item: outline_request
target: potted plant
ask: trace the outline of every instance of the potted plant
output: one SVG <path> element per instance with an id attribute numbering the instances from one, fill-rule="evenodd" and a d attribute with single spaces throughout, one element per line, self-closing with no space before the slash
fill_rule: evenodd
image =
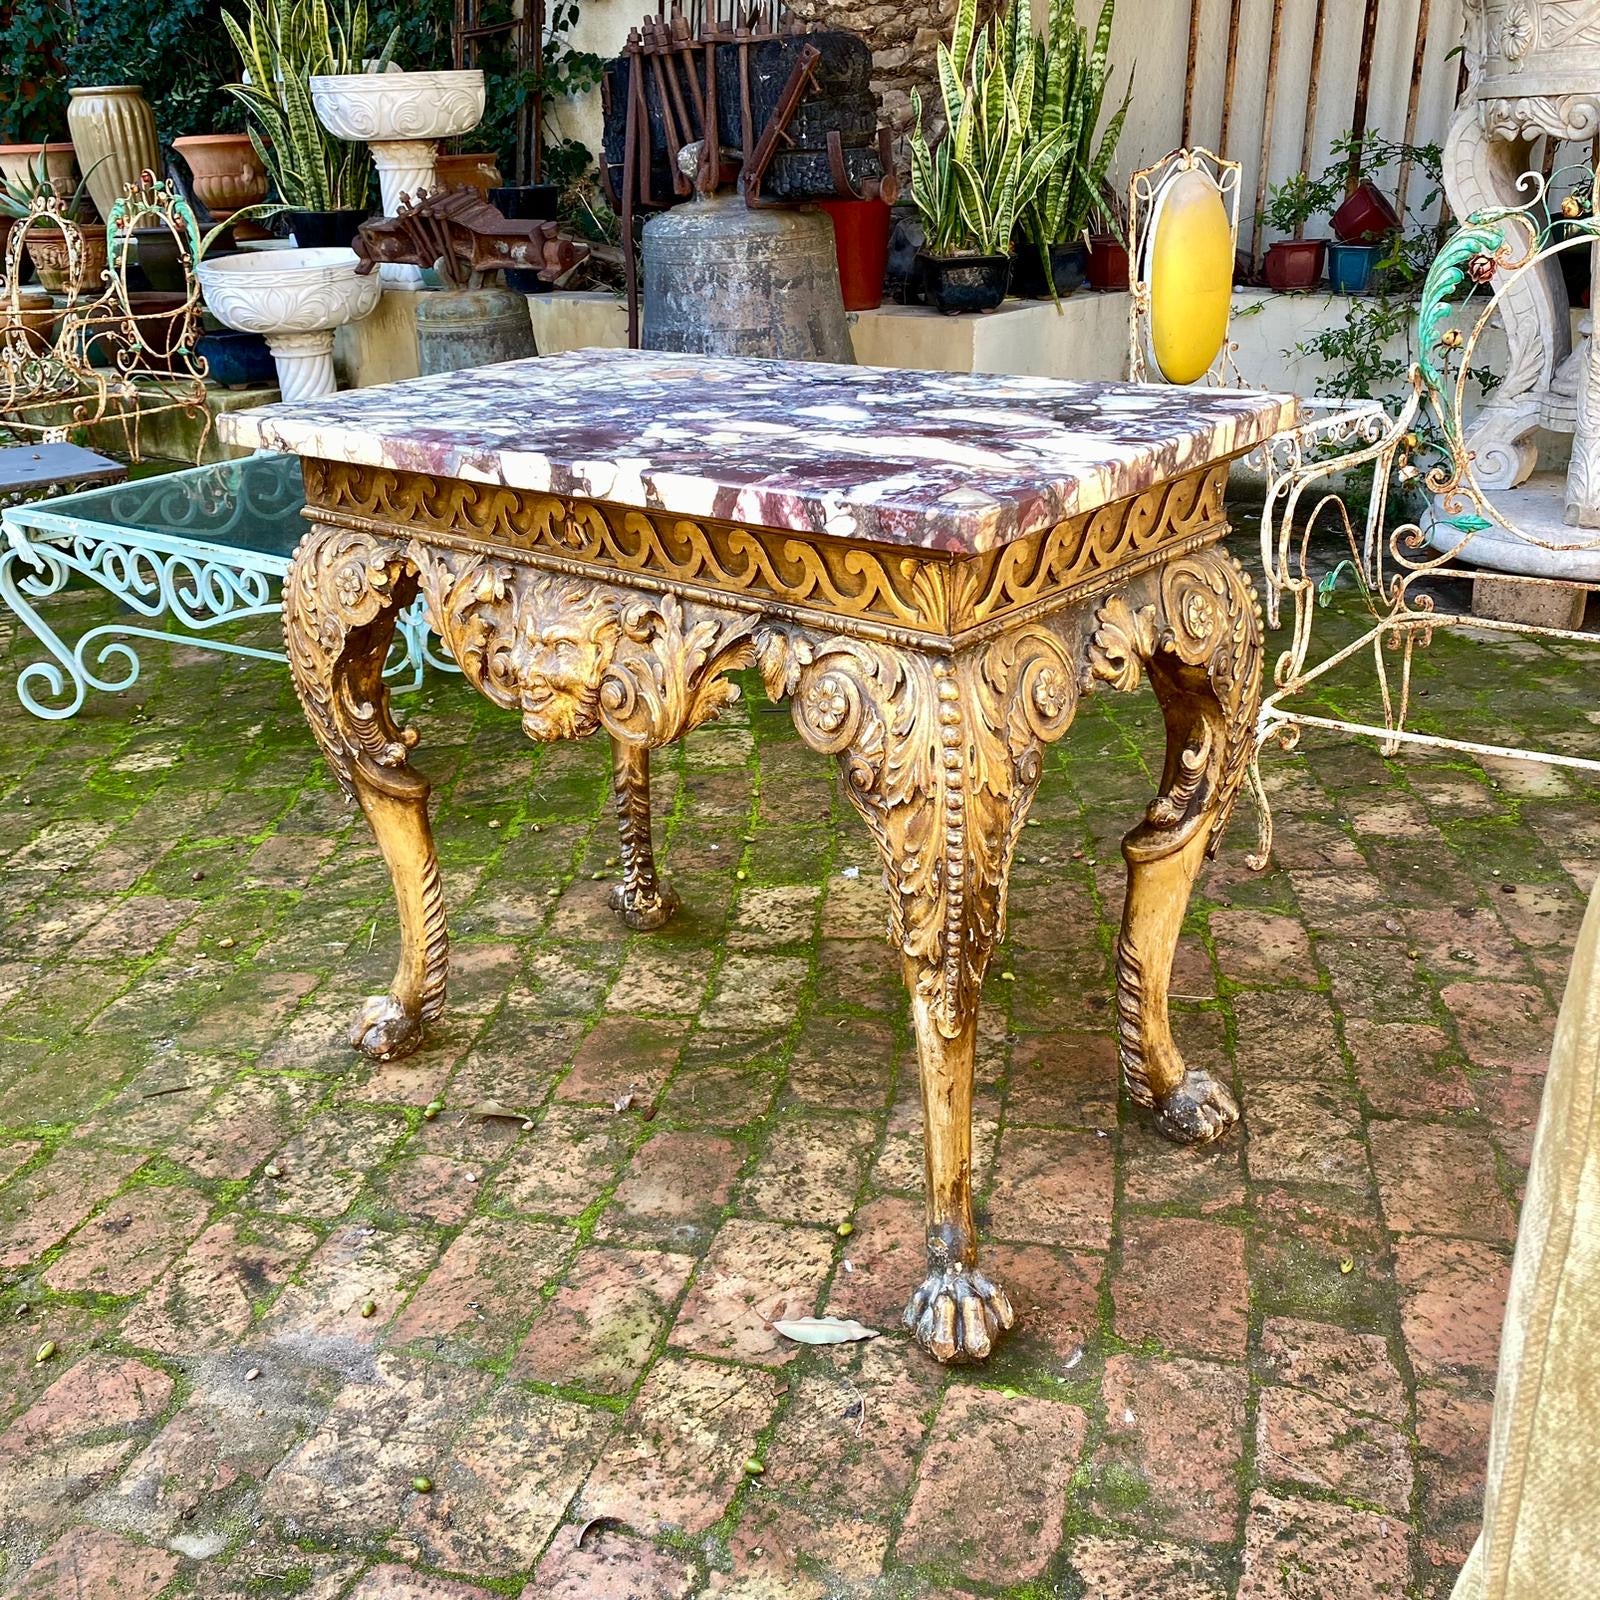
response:
<path id="1" fill-rule="evenodd" d="M 994 309 L 1004 299 L 1009 284 L 1011 235 L 1017 216 L 1067 151 L 1071 130 L 1061 126 L 1039 141 L 1030 140 L 1036 60 L 1028 30 L 1019 25 L 1015 0 L 983 31 L 976 27 L 976 0 L 960 0 L 950 43 L 938 46 L 938 68 L 946 127 L 937 145 L 930 148 L 923 130 L 920 95 L 912 93 L 912 198 L 924 225 L 925 241 L 919 256 L 925 298 L 944 314 Z"/>
<path id="2" fill-rule="evenodd" d="M 76 173 L 76 159 L 74 149 L 69 140 L 43 143 L 0 144 L 0 179 L 26 181 L 41 149 L 45 155 L 47 170 L 58 194 L 65 196 L 73 189 Z"/>
<path id="3" fill-rule="evenodd" d="M 1334 240 L 1327 243 L 1327 255 L 1329 284 L 1333 292 L 1344 295 L 1362 294 L 1369 291 L 1374 269 L 1385 248 L 1382 243 L 1356 243 Z"/>
<path id="4" fill-rule="evenodd" d="M 107 263 L 106 227 L 96 217 L 87 193 L 92 166 L 68 198 L 62 200 L 50 175 L 45 147 L 39 147 L 36 157 L 22 179 L 0 179 L 0 212 L 14 225 L 20 222 L 26 231 L 22 244 L 41 286 L 55 296 L 75 293 L 98 283 Z M 82 240 L 81 274 L 74 284 L 69 229 L 63 224 L 70 224 Z"/>
<path id="5" fill-rule="evenodd" d="M 1107 181 L 1102 182 L 1090 213 L 1087 246 L 1086 276 L 1090 287 L 1103 292 L 1128 290 L 1130 283 L 1130 267 L 1127 240 L 1129 223 L 1126 200 L 1122 193 Z"/>
<path id="6" fill-rule="evenodd" d="M 1076 24 L 1072 0 L 1051 0 L 1048 34 L 1036 37 L 1032 137 L 1038 143 L 1063 126 L 1069 135 L 1064 159 L 1044 180 L 1021 214 L 1014 280 L 1019 295 L 1054 298 L 1081 285 L 1086 275 L 1088 248 L 1084 240 L 1128 111 L 1132 82 L 1096 145 L 1108 73 L 1107 56 L 1116 0 L 1104 0 L 1092 43 L 1086 29 Z"/>
<path id="7" fill-rule="evenodd" d="M 324 129 L 314 111 L 309 86 L 310 77 L 386 71 L 398 33 L 397 27 L 369 65 L 367 8 L 364 0 L 246 0 L 245 23 L 224 11 L 224 21 L 241 61 L 243 81 L 227 89 L 241 103 L 254 147 L 288 211 L 296 242 L 301 248 L 349 247 L 367 213 L 372 164 L 365 146 L 340 139 Z"/>
<path id="8" fill-rule="evenodd" d="M 1268 227 L 1294 235 L 1300 235 L 1312 216 L 1330 209 L 1334 196 L 1327 179 L 1315 180 L 1303 173 L 1297 173 L 1269 189 L 1267 205 L 1257 220 L 1257 227 Z M 1268 286 L 1279 293 L 1313 288 L 1321 280 L 1327 240 L 1293 237 L 1272 243 L 1265 252 L 1264 271 Z"/>

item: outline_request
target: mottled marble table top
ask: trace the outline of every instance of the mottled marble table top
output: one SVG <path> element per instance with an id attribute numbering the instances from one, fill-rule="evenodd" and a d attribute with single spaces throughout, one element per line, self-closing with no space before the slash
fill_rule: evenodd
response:
<path id="1" fill-rule="evenodd" d="M 1097 383 L 594 349 L 441 375 L 218 417 L 219 434 L 232 444 L 595 499 L 678 514 L 934 549 L 977 553 L 1257 444 L 1298 420 L 1294 397 L 1259 392 Z"/>

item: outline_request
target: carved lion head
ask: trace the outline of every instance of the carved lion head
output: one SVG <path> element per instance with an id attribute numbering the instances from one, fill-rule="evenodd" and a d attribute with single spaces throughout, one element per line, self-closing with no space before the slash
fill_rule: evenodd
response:
<path id="1" fill-rule="evenodd" d="M 509 648 L 500 650 L 490 664 L 490 675 L 496 687 L 520 710 L 524 732 L 539 742 L 587 736 L 599 728 L 600 686 L 613 658 L 622 631 L 614 596 L 556 578 L 543 578 L 529 585 L 518 598 Z"/>

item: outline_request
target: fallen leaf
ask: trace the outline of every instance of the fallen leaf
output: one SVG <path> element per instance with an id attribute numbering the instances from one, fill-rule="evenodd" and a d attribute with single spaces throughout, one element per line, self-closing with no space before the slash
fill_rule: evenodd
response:
<path id="1" fill-rule="evenodd" d="M 468 1108 L 468 1115 L 485 1119 L 501 1119 L 512 1120 L 522 1123 L 526 1118 L 526 1113 L 512 1109 L 494 1100 L 485 1100 L 476 1103 Z"/>
<path id="2" fill-rule="evenodd" d="M 870 1339 L 878 1336 L 878 1331 L 866 1327 L 857 1321 L 830 1317 L 808 1317 L 799 1319 L 772 1323 L 774 1330 L 791 1341 L 809 1345 L 828 1345 Z"/>

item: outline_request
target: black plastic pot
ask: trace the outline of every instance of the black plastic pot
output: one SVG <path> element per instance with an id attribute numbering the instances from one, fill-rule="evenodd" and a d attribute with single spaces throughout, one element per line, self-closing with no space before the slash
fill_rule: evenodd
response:
<path id="1" fill-rule="evenodd" d="M 288 220 L 298 248 L 351 248 L 362 223 L 368 219 L 368 212 L 361 210 L 307 211 L 293 210 L 288 213 Z"/>
<path id="2" fill-rule="evenodd" d="M 1013 262 L 1012 292 L 1023 298 L 1050 298 L 1051 290 L 1039 249 L 1030 239 L 1018 243 Z M 1083 286 L 1086 279 L 1088 251 L 1083 243 L 1058 243 L 1049 247 L 1050 264 L 1056 295 L 1064 296 Z"/>
<path id="3" fill-rule="evenodd" d="M 945 315 L 989 311 L 1001 305 L 1009 288 L 1012 259 L 1007 255 L 978 255 L 936 256 L 923 251 L 918 256 L 923 295 L 929 305 Z"/>
<path id="4" fill-rule="evenodd" d="M 186 292 L 185 275 L 177 237 L 169 227 L 161 225 L 134 229 L 133 234 L 137 252 L 137 265 L 151 291 L 182 294 Z"/>
<path id="5" fill-rule="evenodd" d="M 507 219 L 532 220 L 556 220 L 559 214 L 560 186 L 552 184 L 493 187 L 489 192 L 489 199 Z M 526 294 L 551 292 L 554 286 L 550 282 L 540 279 L 536 270 L 511 268 L 504 272 L 505 286 L 514 292 Z"/>

